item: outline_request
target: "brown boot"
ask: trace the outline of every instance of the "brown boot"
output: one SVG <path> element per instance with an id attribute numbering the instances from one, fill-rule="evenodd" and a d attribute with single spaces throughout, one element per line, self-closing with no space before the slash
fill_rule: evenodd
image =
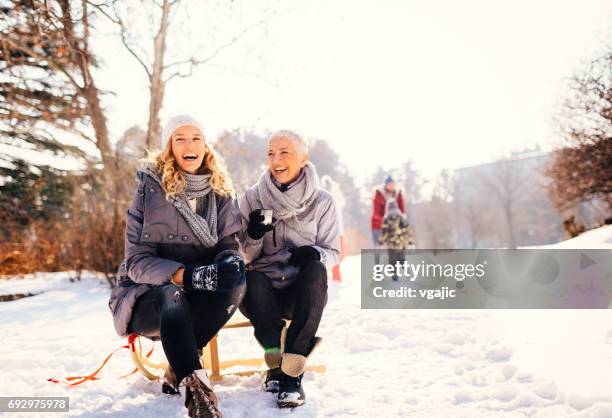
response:
<path id="1" fill-rule="evenodd" d="M 179 386 L 179 390 L 183 399 L 184 403 L 188 410 L 189 417 L 194 418 L 222 418 L 222 415 L 218 408 L 218 400 L 213 390 L 205 370 L 198 369 L 183 379 Z"/>
<path id="2" fill-rule="evenodd" d="M 167 394 L 174 395 L 179 394 L 178 384 L 176 376 L 169 364 L 165 371 L 164 376 L 164 380 L 162 384 L 162 392 Z M 202 362 L 202 350 L 198 349 L 198 358 L 201 360 L 202 368 L 206 368 Z"/>

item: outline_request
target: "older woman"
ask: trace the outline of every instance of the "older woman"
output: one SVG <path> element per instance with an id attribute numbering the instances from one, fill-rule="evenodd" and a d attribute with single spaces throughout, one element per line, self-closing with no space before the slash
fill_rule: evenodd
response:
<path id="1" fill-rule="evenodd" d="M 255 337 L 264 349 L 264 356 L 269 369 L 263 386 L 265 391 L 278 392 L 277 403 L 279 407 L 294 407 L 304 404 L 305 396 L 301 382 L 307 358 L 320 340 L 316 335 L 327 298 L 327 269 L 331 269 L 338 261 L 340 228 L 334 202 L 330 194 L 319 187 L 319 179 L 314 165 L 309 161 L 307 144 L 297 133 L 285 130 L 270 135 L 268 146 L 268 167 L 254 186 L 247 191 L 240 204 L 240 210 L 247 226 L 241 242 L 248 266 L 247 279 L 247 293 L 240 309 L 253 322 Z M 262 210 L 271 210 L 274 219 L 271 224 Z M 283 317 L 292 320 L 288 329 L 284 328 Z"/>
<path id="2" fill-rule="evenodd" d="M 125 239 L 125 258 L 119 269 L 119 284 L 112 292 L 109 303 L 117 333 L 123 337 L 131 333 L 160 339 L 171 369 L 166 375 L 165 392 L 181 392 L 190 417 L 220 417 L 217 400 L 207 376 L 200 363 L 198 351 L 222 328 L 241 302 L 245 290 L 244 264 L 238 250 L 236 235 L 241 229 L 240 214 L 229 181 L 220 167 L 199 123 L 189 116 L 178 116 L 170 119 L 162 134 L 163 149 L 137 171 L 138 186 L 132 203 L 128 210 Z"/>

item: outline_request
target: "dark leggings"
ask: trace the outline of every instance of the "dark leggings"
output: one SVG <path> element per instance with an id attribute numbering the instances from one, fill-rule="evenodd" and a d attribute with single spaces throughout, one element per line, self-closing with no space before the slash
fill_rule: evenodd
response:
<path id="1" fill-rule="evenodd" d="M 141 296 L 137 299 L 128 328 L 129 332 L 156 339 L 160 338 L 167 359 L 177 378 L 179 384 L 184 377 L 201 368 L 198 351 L 204 347 L 232 316 L 245 294 L 246 286 L 244 282 L 231 292 L 219 292 L 195 291 L 188 293 L 173 284 L 168 284 L 154 288 Z"/>
<path id="2" fill-rule="evenodd" d="M 313 261 L 303 268 L 295 282 L 286 288 L 280 289 L 273 288 L 271 279 L 264 274 L 256 271 L 248 271 L 247 276 L 247 292 L 240 309 L 243 314 L 250 319 L 254 326 L 255 337 L 264 348 L 279 347 L 283 318 L 292 320 L 287 332 L 285 347 L 285 352 L 299 354 L 306 356 L 310 353 L 321 319 L 323 311 L 327 301 L 327 274 L 325 266 L 320 261 Z"/>

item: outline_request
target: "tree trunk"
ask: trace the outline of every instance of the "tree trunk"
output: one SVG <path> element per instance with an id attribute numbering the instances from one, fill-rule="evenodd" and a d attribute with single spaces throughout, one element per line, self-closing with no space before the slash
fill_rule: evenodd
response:
<path id="1" fill-rule="evenodd" d="M 162 106 L 164 93 L 164 84 L 161 78 L 161 73 L 157 78 L 154 71 L 150 86 L 150 102 L 149 117 L 145 147 L 145 155 L 147 151 L 152 151 L 161 147 L 161 125 L 159 115 Z"/>
<path id="2" fill-rule="evenodd" d="M 99 99 L 99 91 L 91 79 L 88 84 L 82 91 L 82 96 L 86 99 L 90 116 L 96 139 L 96 145 L 101 155 L 101 159 L 103 164 L 105 177 L 109 180 L 113 180 L 116 169 L 116 160 L 110 143 L 107 126 L 107 121 Z"/>
<path id="3" fill-rule="evenodd" d="M 162 8 L 162 16 L 159 29 L 154 39 L 154 55 L 153 70 L 151 74 L 150 87 L 150 98 L 149 117 L 145 149 L 151 151 L 162 146 L 160 139 L 161 133 L 161 127 L 159 115 L 163 102 L 165 83 L 163 79 L 164 59 L 166 34 L 168 26 L 168 21 L 170 6 L 168 0 L 164 0 Z"/>
<path id="4" fill-rule="evenodd" d="M 84 10 L 82 18 L 83 30 L 83 35 L 80 40 L 76 34 L 71 12 L 71 2 L 68 0 L 62 0 L 60 3 L 62 14 L 61 21 L 64 28 L 64 36 L 71 49 L 72 60 L 80 72 L 83 81 L 82 86 L 76 86 L 79 90 L 80 94 L 87 103 L 89 114 L 95 134 L 96 140 L 96 145 L 101 155 L 101 159 L 104 167 L 104 173 L 107 180 L 112 180 L 115 167 L 115 161 L 109 139 L 106 118 L 100 102 L 100 93 L 94 82 L 90 69 L 90 56 L 88 48 L 88 44 L 89 24 L 87 12 L 87 2 L 83 3 Z"/>
<path id="5" fill-rule="evenodd" d="M 504 207 L 504 211 L 505 213 L 508 230 L 509 244 L 509 248 L 513 249 L 516 248 L 516 240 L 514 230 L 512 208 L 511 202 L 508 202 Z"/>

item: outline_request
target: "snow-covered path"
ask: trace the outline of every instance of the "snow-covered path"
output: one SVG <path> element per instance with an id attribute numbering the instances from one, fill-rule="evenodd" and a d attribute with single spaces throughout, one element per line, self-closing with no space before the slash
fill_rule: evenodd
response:
<path id="1" fill-rule="evenodd" d="M 589 311 L 397 310 L 361 310 L 359 304 L 359 257 L 350 257 L 342 264 L 344 283 L 330 283 L 330 296 L 320 332 L 325 341 L 310 361 L 325 364 L 328 372 L 322 374 L 308 373 L 305 378 L 307 405 L 292 411 L 276 409 L 274 396 L 260 391 L 260 377 L 227 377 L 215 386 L 225 417 L 315 416 L 498 417 L 612 417 L 612 310 Z M 101 380 L 70 389 L 49 383 L 46 378 L 91 372 L 107 354 L 125 342 L 115 335 L 107 306 L 108 290 L 104 281 L 90 276 L 77 283 L 70 283 L 62 272 L 18 281 L 0 280 L 0 295 L 46 289 L 43 294 L 0 304 L 0 327 L 2 331 L 0 384 L 3 396 L 70 396 L 70 416 L 157 417 L 186 416 L 179 397 L 162 394 L 159 383 L 149 382 L 139 375 L 120 380 L 116 378 L 132 369 L 127 350 L 118 351 L 103 372 Z M 221 359 L 260 356 L 260 350 L 248 329 L 221 331 L 220 340 Z"/>

